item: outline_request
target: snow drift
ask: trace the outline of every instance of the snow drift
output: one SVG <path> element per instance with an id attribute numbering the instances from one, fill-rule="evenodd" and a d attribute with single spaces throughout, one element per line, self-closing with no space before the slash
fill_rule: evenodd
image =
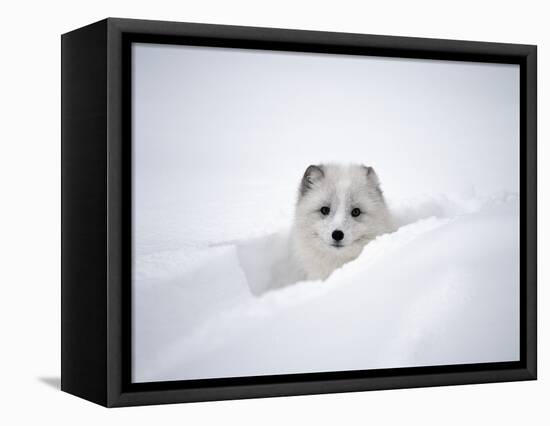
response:
<path id="1" fill-rule="evenodd" d="M 518 197 L 512 193 L 489 197 L 427 197 L 391 206 L 400 227 L 395 233 L 383 235 L 367 245 L 359 258 L 338 270 L 325 282 L 302 282 L 285 288 L 269 290 L 265 284 L 284 247 L 284 231 L 230 241 L 211 241 L 202 245 L 188 237 L 189 246 L 171 250 L 153 250 L 141 253 L 135 260 L 134 296 L 133 305 L 134 380 L 138 382 L 399 367 L 508 361 L 519 359 L 519 214 Z"/>

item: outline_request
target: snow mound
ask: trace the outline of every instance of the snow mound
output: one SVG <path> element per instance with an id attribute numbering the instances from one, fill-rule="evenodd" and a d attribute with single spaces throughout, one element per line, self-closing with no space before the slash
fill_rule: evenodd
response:
<path id="1" fill-rule="evenodd" d="M 390 205 L 399 227 L 396 232 L 381 236 L 366 246 L 360 257 L 336 271 L 325 282 L 302 282 L 281 289 L 269 289 L 267 283 L 270 275 L 284 268 L 285 232 L 255 236 L 246 240 L 218 241 L 170 250 L 144 253 L 135 260 L 133 313 L 134 377 L 137 382 L 259 375 L 507 361 L 519 359 L 519 203 L 517 195 L 507 194 L 483 198 L 470 196 L 428 197 Z"/>

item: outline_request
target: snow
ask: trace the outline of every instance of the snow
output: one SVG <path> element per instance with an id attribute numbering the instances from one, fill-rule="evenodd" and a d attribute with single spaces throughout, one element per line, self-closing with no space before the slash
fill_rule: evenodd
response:
<path id="1" fill-rule="evenodd" d="M 288 287 L 258 294 L 258 289 L 280 255 L 285 244 L 271 244 L 285 232 L 198 249 L 199 253 L 191 260 L 182 253 L 170 254 L 164 260 L 161 274 L 135 281 L 134 318 L 134 381 L 150 381 L 416 366 L 517 360 L 519 356 L 518 196 L 503 194 L 497 197 L 450 200 L 444 196 L 393 207 L 402 224 L 398 231 L 380 237 L 367 246 L 360 257 L 337 271 L 325 282 L 304 282 Z M 177 258 L 189 260 L 185 273 Z"/>
<path id="2" fill-rule="evenodd" d="M 132 327 L 133 381 L 140 382 L 519 360 L 519 67 L 512 65 L 245 51 L 212 48 L 134 45 L 133 118 L 133 240 Z M 266 287 L 271 273 L 284 273 L 285 244 L 292 221 L 298 183 L 307 166 L 324 162 L 361 162 L 375 168 L 399 229 L 368 244 L 359 258 L 340 269 L 324 282 L 301 282 L 278 290 Z"/>

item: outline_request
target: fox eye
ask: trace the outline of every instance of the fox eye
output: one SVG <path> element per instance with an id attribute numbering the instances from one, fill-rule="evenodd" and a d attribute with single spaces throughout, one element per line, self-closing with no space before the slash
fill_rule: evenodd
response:
<path id="1" fill-rule="evenodd" d="M 326 206 L 322 206 L 324 207 L 321 207 L 320 212 L 324 215 L 326 216 L 327 215 L 330 213 L 330 207 Z"/>
<path id="2" fill-rule="evenodd" d="M 361 214 L 361 210 L 358 208 L 354 208 L 351 212 L 352 217 L 357 217 Z"/>

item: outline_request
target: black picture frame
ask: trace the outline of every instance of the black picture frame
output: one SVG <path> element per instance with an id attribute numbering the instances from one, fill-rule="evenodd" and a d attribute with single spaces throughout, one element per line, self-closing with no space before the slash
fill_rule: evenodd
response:
<path id="1" fill-rule="evenodd" d="M 109 18 L 62 35 L 62 381 L 62 390 L 108 407 L 215 400 L 481 383 L 537 379 L 537 182 L 537 53 L 536 46 L 525 45 L 383 36 Z M 324 53 L 520 64 L 520 288 L 520 361 L 476 364 L 231 378 L 145 383 L 130 383 L 131 207 L 130 46 L 131 42 L 146 42 Z"/>

